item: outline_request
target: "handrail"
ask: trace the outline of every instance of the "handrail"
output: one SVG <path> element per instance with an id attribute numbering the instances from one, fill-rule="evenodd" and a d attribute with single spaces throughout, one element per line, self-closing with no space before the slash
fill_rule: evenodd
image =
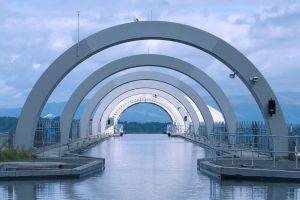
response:
<path id="1" fill-rule="evenodd" d="M 272 158 L 273 162 L 273 167 L 276 167 L 276 161 L 279 154 L 285 154 L 289 155 L 290 159 L 295 159 L 295 168 L 298 169 L 298 162 L 299 150 L 298 141 L 300 138 L 300 136 L 294 135 L 287 136 L 279 135 L 264 135 L 260 134 L 256 135 L 256 134 L 247 135 L 240 133 L 213 133 L 209 134 L 211 150 L 211 161 L 216 162 L 219 157 L 215 153 L 220 150 L 225 150 L 232 153 L 236 155 L 232 157 L 232 165 L 236 159 L 243 158 L 243 153 L 251 152 L 250 156 L 252 167 L 256 159 L 253 157 L 258 157 L 263 154 L 269 156 L 266 158 Z M 289 140 L 290 144 L 290 148 L 287 151 L 277 150 L 276 149 L 275 143 L 272 142 L 275 137 Z M 240 140 L 245 138 L 249 140 Z"/>

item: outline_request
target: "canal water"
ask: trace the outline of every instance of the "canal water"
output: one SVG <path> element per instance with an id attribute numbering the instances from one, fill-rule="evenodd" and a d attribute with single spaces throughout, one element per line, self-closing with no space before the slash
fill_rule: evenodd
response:
<path id="1" fill-rule="evenodd" d="M 206 154 L 204 149 L 194 144 L 179 138 L 170 138 L 166 135 L 158 134 L 129 134 L 122 137 L 117 137 L 107 140 L 84 153 L 84 155 L 99 157 L 104 157 L 106 160 L 106 168 L 104 172 L 93 175 L 80 180 L 29 181 L 20 181 L 0 182 L 0 199 L 20 199 L 24 200 L 29 199 L 79 199 L 90 200 L 99 199 L 108 200 L 112 199 L 129 200 L 150 200 L 163 199 L 179 200 L 218 199 L 243 199 L 247 200 L 272 199 L 300 199 L 300 184 L 296 183 L 276 183 L 268 182 L 236 181 L 230 180 L 221 182 L 197 171 L 196 162 L 197 158 L 204 158 Z"/>

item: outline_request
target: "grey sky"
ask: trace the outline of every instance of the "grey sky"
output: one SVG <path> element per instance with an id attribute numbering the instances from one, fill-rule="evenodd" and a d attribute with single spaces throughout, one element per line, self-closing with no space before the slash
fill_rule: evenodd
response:
<path id="1" fill-rule="evenodd" d="M 106 28 L 115 25 L 132 21 L 134 17 L 144 20 L 150 20 L 150 14 L 152 9 L 152 19 L 177 22 L 187 24 L 202 29 L 218 36 L 231 44 L 247 56 L 265 76 L 276 92 L 287 91 L 296 92 L 300 91 L 300 35 L 300 1 L 264 0 L 235 1 L 229 0 L 209 0 L 205 1 L 195 0 L 178 1 L 173 0 L 157 1 L 93 1 L 89 0 L 81 1 L 68 0 L 64 1 L 53 0 L 47 1 L 30 0 L 24 1 L 18 0 L 0 0 L 0 27 L 1 31 L 0 48 L 0 107 L 13 107 L 22 106 L 31 88 L 46 68 L 62 53 L 77 41 L 77 24 L 76 11 L 80 10 L 80 39 Z M 227 94 L 247 93 L 246 89 L 238 79 L 233 80 L 228 78 L 230 71 L 222 64 L 205 53 L 188 46 L 171 42 L 149 40 L 127 43 L 106 50 L 94 56 L 81 64 L 66 77 L 51 96 L 49 101 L 66 101 L 79 83 L 97 68 L 111 61 L 124 56 L 148 52 L 174 56 L 197 65 L 216 80 Z M 182 75 L 181 78 L 195 85 L 195 83 Z"/>

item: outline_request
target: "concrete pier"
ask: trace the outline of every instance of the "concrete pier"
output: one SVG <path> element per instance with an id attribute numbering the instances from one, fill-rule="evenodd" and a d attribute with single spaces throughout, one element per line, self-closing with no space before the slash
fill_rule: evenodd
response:
<path id="1" fill-rule="evenodd" d="M 274 181 L 278 181 L 300 182 L 300 169 L 296 167 L 295 161 L 290 161 L 286 160 L 276 161 L 274 166 L 274 160 L 255 160 L 253 166 L 251 160 L 235 160 L 233 165 L 231 159 L 219 159 L 215 164 L 207 159 L 198 159 L 197 164 L 198 170 L 204 173 L 214 177 L 221 180 L 226 179 L 236 179 L 257 180 L 261 181 L 263 180 Z"/>
<path id="2" fill-rule="evenodd" d="M 105 158 L 98 158 L 82 156 L 77 154 L 89 149 L 99 143 L 110 138 L 115 135 L 103 135 L 99 136 L 91 137 L 80 139 L 74 140 L 67 144 L 63 145 L 58 144 L 37 149 L 34 152 L 37 157 L 37 159 L 26 160 L 10 162 L 0 162 L 0 180 L 25 180 L 48 179 L 58 179 L 81 178 L 90 174 L 100 172 L 105 169 Z"/>
<path id="3" fill-rule="evenodd" d="M 80 157 L 62 157 L 60 158 L 43 158 L 32 160 L 21 161 L 11 162 L 4 162 L 0 164 L 0 180 L 25 180 L 48 179 L 56 179 L 77 178 L 81 178 L 90 174 L 103 171 L 105 167 L 105 160 L 102 158 Z"/>

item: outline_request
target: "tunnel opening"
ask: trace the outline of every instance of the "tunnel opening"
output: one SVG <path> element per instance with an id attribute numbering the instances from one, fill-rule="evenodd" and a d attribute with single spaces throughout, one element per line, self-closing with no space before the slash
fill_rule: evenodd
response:
<path id="1" fill-rule="evenodd" d="M 146 102 L 148 103 L 138 103 L 131 106 L 126 109 L 120 116 L 118 123 L 123 125 L 123 129 L 125 134 L 160 134 L 165 133 L 168 124 L 172 124 L 173 122 L 171 117 L 166 110 L 159 106 L 155 104 Z"/>

